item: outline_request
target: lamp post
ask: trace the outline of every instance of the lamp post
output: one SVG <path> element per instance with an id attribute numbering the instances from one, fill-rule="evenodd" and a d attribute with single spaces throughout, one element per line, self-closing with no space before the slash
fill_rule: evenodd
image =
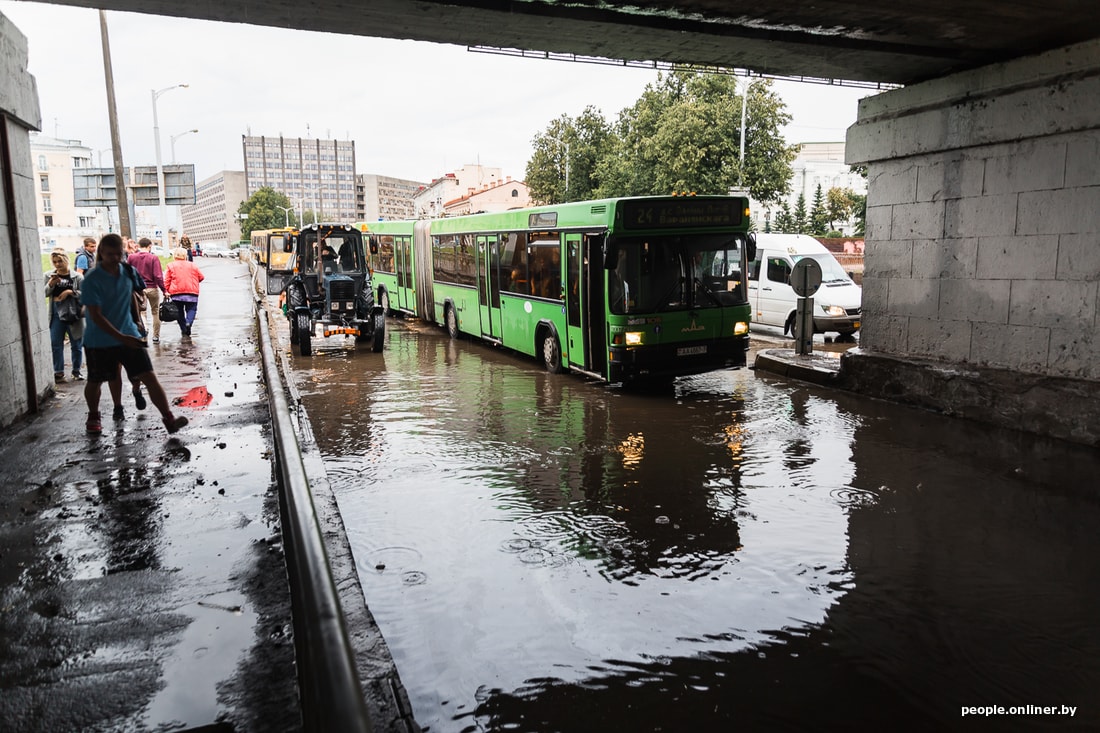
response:
<path id="1" fill-rule="evenodd" d="M 566 142 L 559 138 L 551 135 L 546 135 L 546 137 L 564 147 L 565 163 L 565 195 L 564 197 L 567 201 L 569 197 L 569 156 L 570 146 L 568 142 Z"/>
<path id="2" fill-rule="evenodd" d="M 279 209 L 283 210 L 286 218 L 285 224 L 285 228 L 289 228 L 289 212 L 295 208 L 293 206 L 289 207 L 285 207 L 278 205 L 274 205 Z"/>
<path id="3" fill-rule="evenodd" d="M 176 140 L 188 134 L 194 133 L 198 133 L 199 129 L 191 129 L 172 136 L 170 137 L 171 153 L 171 164 L 176 165 L 175 142 Z"/>
<path id="4" fill-rule="evenodd" d="M 152 90 L 152 100 L 157 177 L 159 205 L 159 222 L 162 229 L 162 244 L 167 241 L 167 221 L 164 178 L 161 156 L 158 118 L 157 111 L 157 99 L 163 94 L 177 88 L 187 88 L 188 84 L 178 84 L 158 90 Z"/>

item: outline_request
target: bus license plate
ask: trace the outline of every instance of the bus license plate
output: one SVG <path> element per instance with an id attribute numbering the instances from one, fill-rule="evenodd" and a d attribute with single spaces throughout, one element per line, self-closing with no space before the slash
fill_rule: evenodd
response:
<path id="1" fill-rule="evenodd" d="M 700 345 L 702 346 L 681 347 L 677 349 L 677 356 L 685 356 L 705 354 L 707 351 L 707 345 Z"/>

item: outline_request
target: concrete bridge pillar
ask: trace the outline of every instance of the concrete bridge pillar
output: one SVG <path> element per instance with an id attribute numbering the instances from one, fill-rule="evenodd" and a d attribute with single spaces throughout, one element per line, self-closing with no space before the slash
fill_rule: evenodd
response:
<path id="1" fill-rule="evenodd" d="M 1100 443 L 1100 164 L 1100 42 L 1090 42 L 918 84 L 862 100 L 857 123 L 848 130 L 847 162 L 867 165 L 869 178 L 861 346 L 845 359 L 842 372 L 854 389 L 947 412 L 1088 444 Z"/>
<path id="2" fill-rule="evenodd" d="M 43 285 L 36 216 L 33 174 L 28 132 L 40 129 L 41 121 L 35 79 L 27 72 L 28 48 L 26 38 L 4 15 L 0 14 L 0 181 L 0 311 L 0 405 L 0 428 L 37 407 L 38 398 L 54 387 L 46 311 L 43 302 Z"/>

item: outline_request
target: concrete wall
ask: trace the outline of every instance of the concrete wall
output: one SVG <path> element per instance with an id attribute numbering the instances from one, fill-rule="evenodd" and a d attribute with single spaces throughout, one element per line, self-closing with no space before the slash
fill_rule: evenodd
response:
<path id="1" fill-rule="evenodd" d="M 1100 128 L 1100 43 L 1092 42 L 928 82 L 862 100 L 857 123 L 848 132 L 847 162 L 868 165 L 869 179 L 861 352 L 919 358 L 1021 375 L 1017 385 L 1035 376 L 1084 381 L 1100 394 Z M 1092 413 L 1093 433 L 1100 433 L 1099 418 Z"/>
<path id="2" fill-rule="evenodd" d="M 43 306 L 41 264 L 35 213 L 35 181 L 29 145 L 29 132 L 40 128 L 41 121 L 35 80 L 27 71 L 28 51 L 26 38 L 4 15 L 0 15 L 0 122 L 4 127 L 7 151 L 0 151 L 0 270 L 0 311 L 7 316 L 0 319 L 0 395 L 0 428 L 37 408 L 37 399 L 52 390 L 52 370 L 46 312 Z M 26 309 L 19 318 L 21 299 Z M 10 169 L 3 163 L 10 159 Z"/>

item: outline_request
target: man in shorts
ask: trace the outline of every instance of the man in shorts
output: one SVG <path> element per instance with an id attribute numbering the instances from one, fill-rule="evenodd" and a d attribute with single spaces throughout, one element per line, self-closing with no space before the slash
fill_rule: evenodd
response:
<path id="1" fill-rule="evenodd" d="M 102 384 L 117 377 L 120 367 L 125 369 L 130 380 L 144 384 L 149 392 L 149 398 L 161 414 L 163 423 L 170 434 L 174 433 L 187 424 L 187 417 L 173 415 L 166 395 L 153 370 L 146 345 L 131 314 L 133 282 L 122 269 L 124 246 L 122 238 L 116 234 L 107 234 L 99 241 L 96 266 L 87 273 L 81 295 L 85 308 L 86 324 L 84 342 L 88 374 L 85 392 L 89 413 L 86 425 L 87 432 L 95 434 L 103 432 L 99 408 Z"/>

